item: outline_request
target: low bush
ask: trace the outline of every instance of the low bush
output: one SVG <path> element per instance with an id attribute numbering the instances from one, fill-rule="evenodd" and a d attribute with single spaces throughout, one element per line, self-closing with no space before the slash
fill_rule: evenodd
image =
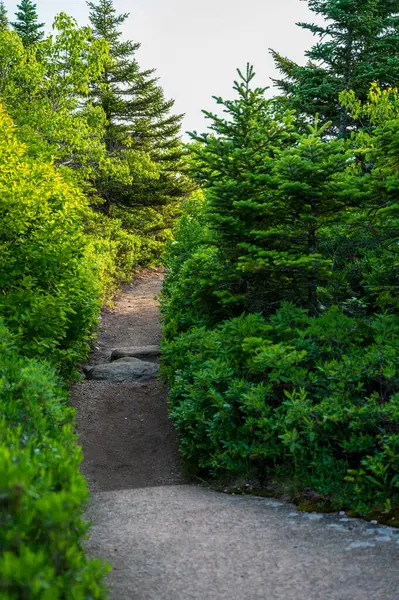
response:
<path id="1" fill-rule="evenodd" d="M 380 315 L 368 320 L 349 317 L 335 307 L 319 318 L 311 317 L 303 310 L 286 303 L 269 319 L 253 314 L 225 321 L 213 329 L 194 328 L 163 344 L 164 373 L 170 384 L 171 415 L 179 431 L 181 453 L 194 469 L 211 473 L 213 477 L 225 474 L 255 477 L 261 481 L 278 476 L 296 479 L 319 493 L 336 507 L 354 508 L 363 512 L 377 506 L 387 507 L 399 501 L 399 318 L 393 315 Z"/>
<path id="2" fill-rule="evenodd" d="M 163 334 L 168 340 L 196 325 L 211 327 L 224 318 L 240 315 L 244 299 L 239 303 L 240 298 L 234 294 L 237 284 L 238 277 L 236 272 L 215 245 L 209 244 L 210 236 L 206 224 L 208 219 L 206 198 L 200 191 L 190 197 L 182 206 L 182 215 L 174 231 L 174 239 L 167 244 L 163 262 L 167 273 L 164 283 L 161 298 L 162 311 L 165 316 Z"/>
<path id="3" fill-rule="evenodd" d="M 87 528 L 82 516 L 87 496 L 86 484 L 78 469 L 82 456 L 74 435 L 74 412 L 68 408 L 64 382 L 58 376 L 71 376 L 78 360 L 86 356 L 99 313 L 101 289 L 99 259 L 104 250 L 100 247 L 90 261 L 88 239 L 83 229 L 84 214 L 90 210 L 85 197 L 79 188 L 62 176 L 52 164 L 31 158 L 16 137 L 13 123 L 0 106 L 0 465 L 0 597 L 9 600 L 24 598 L 39 600 L 69 598 L 83 600 L 105 597 L 102 581 L 104 570 L 100 562 L 86 560 L 83 545 Z"/>
<path id="4" fill-rule="evenodd" d="M 0 107 L 0 312 L 8 328 L 18 336 L 18 345 L 25 356 L 50 359 L 65 375 L 72 370 L 77 360 L 83 358 L 87 352 L 92 330 L 96 324 L 100 306 L 98 298 L 99 288 L 94 267 L 85 257 L 87 243 L 82 228 L 82 216 L 87 207 L 86 199 L 79 189 L 66 182 L 51 164 L 38 162 L 26 155 L 26 147 L 17 140 L 13 123 Z"/>
<path id="5" fill-rule="evenodd" d="M 85 259 L 95 267 L 99 284 L 102 303 L 110 304 L 121 282 L 127 282 L 131 280 L 133 270 L 141 265 L 143 257 L 142 241 L 140 237 L 123 229 L 121 221 L 115 218 L 110 218 L 100 213 L 87 209 L 84 228 L 87 247 L 85 253 Z"/>
<path id="6" fill-rule="evenodd" d="M 77 600 L 98 599 L 106 597 L 102 582 L 104 569 L 99 561 L 86 559 L 82 543 L 88 528 L 82 517 L 87 495 L 86 483 L 79 471 L 81 456 L 74 433 L 74 411 L 67 407 L 66 395 L 53 369 L 34 360 L 21 357 L 16 350 L 16 340 L 0 321 L 0 546 L 2 550 L 0 558 L 0 597 L 15 600 L 26 598 L 37 600 L 72 598 Z"/>

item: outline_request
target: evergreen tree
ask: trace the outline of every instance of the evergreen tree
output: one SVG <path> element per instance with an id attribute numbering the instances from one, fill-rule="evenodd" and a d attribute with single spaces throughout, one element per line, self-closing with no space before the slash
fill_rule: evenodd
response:
<path id="1" fill-rule="evenodd" d="M 344 136 L 354 123 L 345 108 L 338 104 L 338 94 L 344 90 L 353 89 L 359 98 L 365 99 L 372 81 L 378 82 L 383 87 L 397 84 L 399 80 L 399 0 L 308 0 L 309 8 L 316 14 L 324 18 L 324 24 L 298 23 L 303 29 L 311 31 L 319 40 L 305 55 L 310 59 L 304 67 L 274 51 L 272 53 L 277 67 L 282 74 L 282 78 L 274 81 L 287 97 L 287 105 L 295 109 L 307 122 L 319 113 L 322 122 L 332 121 L 333 127 L 329 130 Z"/>
<path id="2" fill-rule="evenodd" d="M 112 188 L 102 185 L 102 192 L 108 199 L 108 203 L 133 207 L 147 206 L 158 214 L 162 213 L 162 218 L 154 218 L 149 226 L 160 230 L 169 225 L 168 218 L 175 212 L 172 207 L 192 189 L 192 184 L 182 175 L 184 151 L 179 137 L 182 115 L 172 115 L 171 110 L 175 101 L 167 100 L 152 70 L 141 71 L 136 58 L 136 52 L 141 44 L 123 40 L 120 28 L 129 16 L 127 13 L 117 14 L 112 0 L 98 0 L 98 2 L 88 2 L 90 13 L 90 20 L 95 36 L 108 42 L 110 50 L 110 59 L 104 72 L 102 83 L 93 87 L 93 95 L 97 103 L 103 107 L 107 118 L 108 125 L 105 139 L 109 152 L 123 154 L 129 151 L 134 151 L 148 154 L 157 166 L 159 177 L 150 181 L 135 180 L 132 185 Z"/>
<path id="3" fill-rule="evenodd" d="M 7 10 L 6 8 L 3 0 L 0 0 L 0 29 L 3 29 L 8 27 L 8 21 Z"/>
<path id="4" fill-rule="evenodd" d="M 16 7 L 19 9 L 16 15 L 17 20 L 11 24 L 20 36 L 23 42 L 26 47 L 36 43 L 42 40 L 44 35 L 43 28 L 45 23 L 39 23 L 38 20 L 37 8 L 36 3 L 32 2 L 32 0 L 21 0 L 21 3 Z"/>
<path id="5" fill-rule="evenodd" d="M 273 101 L 265 99 L 265 88 L 251 88 L 255 74 L 252 66 L 248 65 L 245 72 L 238 71 L 238 80 L 233 83 L 237 98 L 233 100 L 226 100 L 215 96 L 216 102 L 223 107 L 223 116 L 204 111 L 207 118 L 211 120 L 212 134 L 190 134 L 195 142 L 192 146 L 193 159 L 192 176 L 207 191 L 208 209 L 207 219 L 212 235 L 212 245 L 218 246 L 221 259 L 225 264 L 230 280 L 223 295 L 223 301 L 230 304 L 238 302 L 250 310 L 264 310 L 264 291 L 268 286 L 269 275 L 265 269 L 243 270 L 241 263 L 250 254 L 254 239 L 253 231 L 257 231 L 267 225 L 269 217 L 265 212 L 271 191 L 273 162 L 278 149 L 292 143 L 292 114 L 281 115 L 275 112 Z M 231 265 L 235 274 L 231 275 Z"/>
<path id="6" fill-rule="evenodd" d="M 296 135 L 296 143 L 278 152 L 272 168 L 272 193 L 265 199 L 263 227 L 251 230 L 252 242 L 241 245 L 247 254 L 239 259 L 239 267 L 253 272 L 266 271 L 271 285 L 271 298 L 291 301 L 305 307 L 314 315 L 319 311 L 318 288 L 328 283 L 331 270 L 331 261 L 321 252 L 320 241 L 330 227 L 339 223 L 343 226 L 358 206 L 360 195 L 351 193 L 352 176 L 347 173 L 348 160 L 351 154 L 346 152 L 343 140 L 322 140 L 326 126 L 320 128 L 316 122 L 307 134 Z"/>
<path id="7" fill-rule="evenodd" d="M 293 132 L 293 116 L 291 112 L 281 115 L 275 112 L 274 101 L 265 99 L 263 88 L 250 88 L 255 73 L 249 65 L 245 74 L 239 72 L 239 78 L 234 87 L 239 97 L 233 101 L 215 100 L 224 107 L 225 116 L 205 113 L 212 121 L 211 129 L 218 135 L 192 135 L 197 143 L 192 147 L 195 156 L 193 174 L 207 191 L 209 207 L 208 221 L 212 234 L 211 243 L 219 248 L 222 260 L 235 271 L 235 286 L 221 296 L 224 302 L 231 303 L 244 300 L 246 310 L 268 313 L 275 310 L 281 301 L 290 301 L 306 307 L 313 313 L 317 312 L 319 304 L 317 294 L 319 287 L 329 280 L 331 261 L 322 255 L 319 246 L 321 232 L 339 220 L 344 221 L 358 203 L 357 196 L 351 196 L 350 189 L 351 178 L 347 173 L 348 157 L 343 140 L 321 140 L 326 126 L 320 127 L 316 124 L 307 134 L 300 135 Z"/>
<path id="8" fill-rule="evenodd" d="M 292 116 L 287 114 L 283 123 L 280 116 L 274 113 L 273 102 L 265 98 L 266 88 L 251 88 L 255 73 L 252 65 L 248 65 L 245 72 L 238 71 L 238 80 L 234 82 L 234 90 L 238 97 L 234 100 L 225 100 L 219 97 L 215 97 L 216 102 L 223 107 L 223 117 L 203 110 L 205 116 L 212 121 L 210 128 L 213 133 L 198 135 L 194 132 L 189 135 L 197 142 L 191 147 L 194 157 L 192 174 L 201 186 L 208 189 L 207 197 L 209 204 L 209 223 L 220 246 L 228 258 L 235 261 L 240 254 L 239 244 L 251 239 L 251 230 L 263 217 L 263 207 L 265 194 L 270 187 L 270 172 L 273 158 L 279 145 L 291 139 L 290 131 Z"/>

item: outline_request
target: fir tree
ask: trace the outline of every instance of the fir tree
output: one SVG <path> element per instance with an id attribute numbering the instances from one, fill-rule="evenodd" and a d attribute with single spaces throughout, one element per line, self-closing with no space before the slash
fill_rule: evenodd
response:
<path id="1" fill-rule="evenodd" d="M 17 20 L 11 24 L 20 36 L 25 47 L 32 45 L 42 40 L 44 35 L 43 28 L 45 23 L 39 23 L 38 20 L 37 7 L 35 3 L 30 0 L 21 0 L 21 3 L 16 7 L 19 9 L 16 15 Z"/>
<path id="2" fill-rule="evenodd" d="M 399 79 L 399 0 L 308 0 L 309 8 L 316 14 L 324 18 L 325 24 L 297 23 L 301 28 L 311 31 L 319 40 L 305 55 L 310 59 L 304 67 L 272 50 L 276 65 L 283 77 L 274 81 L 287 97 L 287 105 L 296 109 L 308 122 L 318 113 L 323 122 L 331 120 L 333 125 L 332 131 L 344 136 L 354 123 L 345 108 L 338 104 L 338 94 L 344 90 L 353 89 L 359 98 L 365 99 L 372 81 L 384 86 L 396 85 Z"/>
<path id="3" fill-rule="evenodd" d="M 104 73 L 102 83 L 93 87 L 93 97 L 104 109 L 108 123 L 105 142 L 110 153 L 122 153 L 128 150 L 147 153 L 158 167 L 159 177 L 145 182 L 135 181 L 133 185 L 104 190 L 108 198 L 112 198 L 113 204 L 133 207 L 148 206 L 162 212 L 166 219 L 166 213 L 172 217 L 174 212 L 170 205 L 175 204 L 192 189 L 192 185 L 181 173 L 183 166 L 183 150 L 179 135 L 183 116 L 170 113 L 175 101 L 165 99 L 163 91 L 159 85 L 153 70 L 142 71 L 137 63 L 136 52 L 141 44 L 123 40 L 120 28 L 129 16 L 127 13 L 117 14 L 112 0 L 100 0 L 96 2 L 88 2 L 90 13 L 90 20 L 95 36 L 107 40 L 110 50 L 110 60 Z M 152 224 L 154 229 L 166 227 L 171 223 L 158 220 L 158 225 Z M 169 209 L 162 208 L 169 204 Z"/>
<path id="4" fill-rule="evenodd" d="M 313 125 L 307 134 L 299 135 L 293 131 L 293 113 L 277 114 L 274 103 L 264 97 L 264 88 L 251 88 L 254 72 L 249 65 L 245 74 L 240 72 L 234 88 L 238 96 L 236 100 L 228 101 L 216 98 L 227 116 L 205 113 L 212 121 L 211 129 L 218 135 L 192 135 L 197 143 L 193 146 L 194 160 L 193 176 L 206 188 L 209 206 L 208 223 L 212 233 L 211 243 L 219 248 L 222 260 L 234 269 L 236 278 L 230 293 L 219 294 L 223 301 L 230 304 L 244 299 L 243 307 L 251 311 L 273 312 L 284 301 L 290 301 L 308 308 L 311 313 L 317 312 L 319 304 L 317 294 L 319 287 L 329 280 L 331 261 L 320 253 L 320 236 L 323 231 L 341 219 L 342 223 L 357 205 L 359 196 L 351 196 L 350 189 L 351 178 L 347 173 L 348 157 L 343 140 L 322 140 L 326 126 Z"/>
<path id="5" fill-rule="evenodd" d="M 3 1 L 4 0 L 0 0 L 0 30 L 8 27 L 9 22 L 8 21 L 7 10 Z"/>
<path id="6" fill-rule="evenodd" d="M 265 98 L 265 88 L 251 88 L 255 74 L 252 66 L 248 65 L 245 72 L 238 71 L 238 79 L 233 83 L 237 99 L 227 100 L 215 96 L 216 102 L 223 107 L 223 116 L 203 111 L 211 123 L 212 134 L 190 134 L 196 143 L 191 147 L 194 156 L 192 175 L 202 187 L 207 189 L 206 194 L 209 206 L 208 223 L 212 233 L 212 241 L 219 249 L 222 260 L 228 265 L 233 265 L 236 279 L 230 295 L 226 290 L 222 299 L 230 304 L 239 301 L 249 310 L 263 310 L 265 306 L 264 290 L 269 286 L 269 273 L 264 269 L 243 269 L 245 258 L 251 255 L 254 238 L 253 232 L 266 227 L 270 217 L 266 212 L 274 202 L 270 197 L 272 189 L 272 166 L 278 149 L 292 143 L 292 114 L 281 115 L 275 112 L 273 101 Z"/>
<path id="7" fill-rule="evenodd" d="M 239 259 L 239 267 L 250 272 L 267 271 L 273 297 L 282 300 L 288 300 L 304 306 L 314 315 L 319 311 L 318 288 L 329 282 L 331 262 L 320 250 L 321 235 L 330 227 L 346 221 L 359 204 L 359 195 L 351 194 L 352 176 L 347 173 L 348 160 L 351 154 L 346 152 L 343 140 L 322 140 L 327 124 L 321 127 L 316 123 L 307 134 L 295 135 L 296 143 L 285 149 L 278 151 L 272 169 L 272 193 L 265 198 L 263 226 L 251 231 L 252 242 L 240 245 L 247 253 Z"/>

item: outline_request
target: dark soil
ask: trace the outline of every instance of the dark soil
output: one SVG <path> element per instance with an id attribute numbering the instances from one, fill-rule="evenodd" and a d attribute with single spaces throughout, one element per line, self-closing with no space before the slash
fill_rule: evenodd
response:
<path id="1" fill-rule="evenodd" d="M 71 391 L 71 403 L 77 410 L 77 425 L 84 456 L 82 471 L 94 492 L 184 483 L 180 465 L 175 434 L 167 412 L 166 391 L 160 378 L 145 382 L 83 381 L 74 385 Z M 112 311 L 106 311 L 102 316 L 97 343 L 89 364 L 103 363 L 109 360 L 112 350 L 118 347 L 160 344 L 160 318 L 158 304 L 154 297 L 159 293 L 162 282 L 161 272 L 150 271 L 141 274 L 132 285 L 126 286 Z"/>

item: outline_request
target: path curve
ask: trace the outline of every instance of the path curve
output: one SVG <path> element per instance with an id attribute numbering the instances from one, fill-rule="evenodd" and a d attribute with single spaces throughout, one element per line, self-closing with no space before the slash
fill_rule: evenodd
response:
<path id="1" fill-rule="evenodd" d="M 74 386 L 71 399 L 78 412 L 78 429 L 85 456 L 82 468 L 93 492 L 87 517 L 93 522 L 88 552 L 112 562 L 113 570 L 108 580 L 112 600 L 399 600 L 399 531 L 338 515 L 318 515 L 299 513 L 294 506 L 277 500 L 219 494 L 201 487 L 184 483 L 176 447 L 176 438 L 167 415 L 165 391 L 159 379 L 143 382 L 85 381 Z M 158 271 L 141 275 L 135 283 L 125 288 L 113 311 L 103 315 L 97 349 L 92 356 L 91 365 L 109 360 L 112 349 L 117 347 L 159 344 L 160 337 L 160 318 L 155 296 L 160 290 L 162 276 Z"/>

